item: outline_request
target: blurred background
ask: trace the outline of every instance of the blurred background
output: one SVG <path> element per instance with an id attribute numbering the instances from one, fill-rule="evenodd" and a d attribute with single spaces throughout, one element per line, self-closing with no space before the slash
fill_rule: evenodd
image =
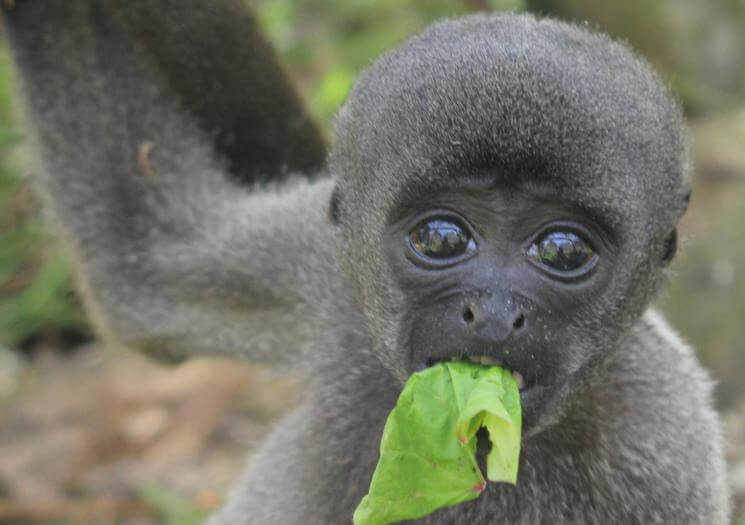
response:
<path id="1" fill-rule="evenodd" d="M 197 524 L 223 500 L 224 492 L 241 469 L 246 455 L 298 398 L 299 382 L 258 367 L 218 360 L 192 360 L 172 369 L 160 366 L 135 353 L 106 348 L 96 342 L 76 296 L 63 247 L 48 234 L 27 181 L 29 151 L 12 89 L 12 73 L 7 51 L 0 41 L 0 524 L 72 523 Z M 682 247 L 672 267 L 670 283 L 657 303 L 684 337 L 697 348 L 701 359 L 717 381 L 717 403 L 726 423 L 730 479 L 736 506 L 734 524 L 745 525 L 745 0 L 417 0 L 256 0 L 251 3 L 314 113 L 326 128 L 357 74 L 371 60 L 433 20 L 475 11 L 496 10 L 531 11 L 585 23 L 625 40 L 653 63 L 681 100 L 690 121 L 695 176 L 693 198 L 682 227 Z"/>

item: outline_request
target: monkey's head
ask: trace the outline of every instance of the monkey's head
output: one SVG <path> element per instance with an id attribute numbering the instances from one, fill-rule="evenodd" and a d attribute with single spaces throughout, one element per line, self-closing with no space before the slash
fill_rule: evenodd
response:
<path id="1" fill-rule="evenodd" d="M 651 69 L 624 46 L 585 29 L 551 20 L 512 15 L 480 15 L 436 24 L 381 58 L 360 77 L 336 121 L 336 140 L 328 166 L 338 182 L 331 211 L 339 227 L 340 252 L 346 271 L 359 292 L 361 307 L 381 361 L 402 382 L 415 370 L 443 359 L 466 358 L 499 364 L 522 375 L 525 385 L 522 395 L 527 427 L 546 424 L 562 410 L 571 391 L 614 350 L 646 308 L 659 285 L 664 268 L 675 252 L 676 224 L 685 209 L 688 195 L 685 129 L 679 109 Z"/>

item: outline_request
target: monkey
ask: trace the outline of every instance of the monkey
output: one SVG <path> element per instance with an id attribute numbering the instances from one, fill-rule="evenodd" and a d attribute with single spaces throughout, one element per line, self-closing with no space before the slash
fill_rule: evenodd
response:
<path id="1" fill-rule="evenodd" d="M 491 483 L 477 500 L 437 510 L 415 523 L 728 523 L 730 508 L 719 419 L 712 407 L 712 381 L 691 350 L 651 306 L 677 248 L 677 225 L 689 201 L 690 166 L 684 119 L 676 101 L 648 64 L 624 45 L 588 28 L 526 14 L 479 14 L 437 22 L 378 59 L 359 76 L 335 119 L 332 144 L 328 149 L 244 5 L 236 0 L 213 1 L 21 0 L 3 13 L 40 162 L 40 186 L 77 262 L 86 303 L 104 337 L 166 359 L 221 353 L 304 372 L 306 393 L 302 405 L 276 426 L 209 524 L 347 524 L 369 484 L 385 419 L 410 374 L 447 358 L 499 365 L 518 374 L 524 423 L 517 485 Z"/>

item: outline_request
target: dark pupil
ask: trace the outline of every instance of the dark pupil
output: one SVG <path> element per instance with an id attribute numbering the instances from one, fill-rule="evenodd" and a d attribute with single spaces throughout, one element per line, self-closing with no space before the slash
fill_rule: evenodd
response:
<path id="1" fill-rule="evenodd" d="M 473 241 L 461 226 L 449 221 L 438 219 L 424 223 L 410 233 L 411 246 L 421 255 L 437 259 L 445 259 L 460 256 L 473 247 Z"/>
<path id="2" fill-rule="evenodd" d="M 528 256 L 533 260 L 558 271 L 570 271 L 578 269 L 585 265 L 594 255 L 592 248 L 579 236 L 571 232 L 551 232 L 538 242 L 533 244 L 528 251 Z"/>

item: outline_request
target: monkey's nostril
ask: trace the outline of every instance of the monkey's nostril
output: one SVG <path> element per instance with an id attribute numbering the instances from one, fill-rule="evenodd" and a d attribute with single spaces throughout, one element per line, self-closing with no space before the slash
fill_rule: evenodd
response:
<path id="1" fill-rule="evenodd" d="M 468 306 L 465 310 L 463 314 L 463 319 L 466 323 L 470 323 L 469 324 L 473 322 L 475 318 L 475 316 L 471 307 L 472 306 Z"/>
<path id="2" fill-rule="evenodd" d="M 517 317 L 513 323 L 513 329 L 518 330 L 522 329 L 525 323 L 525 318 L 523 314 L 519 314 L 519 316 Z"/>

